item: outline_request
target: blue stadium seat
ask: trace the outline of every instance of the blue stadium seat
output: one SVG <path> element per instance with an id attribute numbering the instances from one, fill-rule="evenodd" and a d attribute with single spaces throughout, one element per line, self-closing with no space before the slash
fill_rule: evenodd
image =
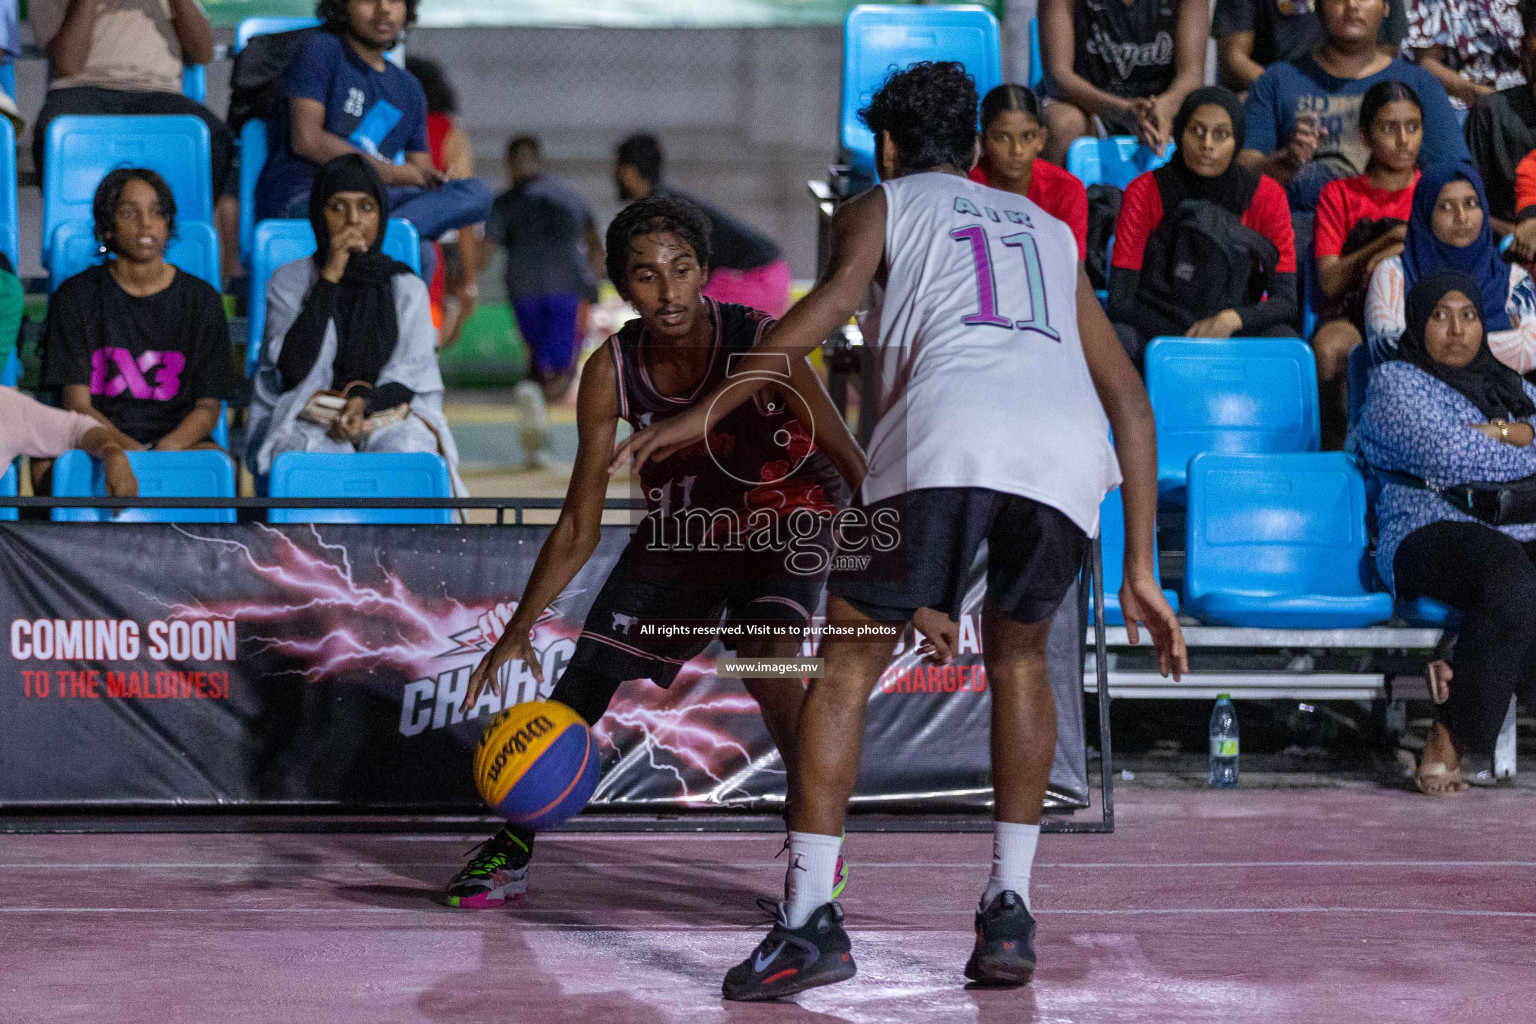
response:
<path id="1" fill-rule="evenodd" d="M 1123 582 L 1123 565 L 1125 541 L 1122 491 L 1118 488 L 1105 497 L 1100 510 L 1101 557 L 1104 579 L 1105 620 L 1107 625 L 1124 625 L 1118 592 Z M 1163 594 L 1176 612 L 1180 606 L 1179 595 L 1175 591 L 1164 589 Z M 1156 540 L 1154 536 L 1154 571 L 1160 572 Z M 1090 597 L 1088 621 L 1092 622 L 1092 602 Z"/>
<path id="2" fill-rule="evenodd" d="M 320 22 L 317 18 L 302 16 L 273 16 L 271 17 L 250 17 L 242 20 L 237 24 L 233 53 L 238 54 L 254 36 L 278 33 L 319 26 Z"/>
<path id="3" fill-rule="evenodd" d="M 167 249 L 166 259 L 182 270 L 204 280 L 217 290 L 221 288 L 218 239 L 212 224 L 198 221 L 182 221 L 178 219 L 176 234 Z M 100 246 L 94 235 L 94 224 L 89 221 L 70 221 L 59 225 L 54 234 L 54 243 L 49 266 L 49 292 L 55 291 L 62 282 L 101 260 Z"/>
<path id="4" fill-rule="evenodd" d="M 1256 338 L 1202 339 L 1155 338 L 1145 352 L 1145 377 L 1157 424 L 1159 493 L 1175 505 L 1181 500 L 1190 458 L 1202 452 L 1254 453 L 1318 451 L 1320 432 L 1315 360 L 1310 347 L 1298 339 Z"/>
<path id="5" fill-rule="evenodd" d="M 311 255 L 315 248 L 313 229 L 306 219 L 270 219 L 258 223 L 254 233 L 248 304 L 247 377 L 254 377 L 259 360 L 265 319 L 265 293 L 270 275 L 281 265 Z M 383 247 L 384 252 L 420 273 L 419 239 L 415 227 L 405 220 L 391 219 L 387 225 Z"/>
<path id="6" fill-rule="evenodd" d="M 15 65 L 14 59 L 7 56 L 0 65 L 0 88 L 14 101 L 16 94 Z"/>
<path id="7" fill-rule="evenodd" d="M 250 267 L 255 224 L 255 195 L 257 183 L 268 154 L 268 134 L 266 122 L 253 118 L 245 123 L 241 130 L 239 144 L 240 151 L 238 191 L 239 203 L 239 235 L 240 257 L 242 265 Z"/>
<path id="8" fill-rule="evenodd" d="M 274 458 L 270 478 L 271 497 L 402 498 L 439 498 L 453 496 L 446 462 L 435 453 L 358 453 L 348 454 L 285 452 Z M 267 515 L 270 523 L 366 523 L 443 524 L 452 522 L 450 509 L 271 509 Z"/>
<path id="9" fill-rule="evenodd" d="M 1043 61 L 1040 41 L 1038 17 L 1031 19 L 1029 26 L 1029 72 L 1027 84 L 1029 88 L 1037 91 L 1044 77 Z"/>
<path id="10" fill-rule="evenodd" d="M 206 65 L 185 65 L 183 70 L 182 87 L 183 95 L 202 105 L 206 102 Z"/>
<path id="11" fill-rule="evenodd" d="M 138 481 L 140 497 L 236 497 L 234 465 L 224 452 L 205 450 L 177 452 L 137 451 L 126 453 Z M 107 509 L 53 509 L 52 517 L 54 521 L 119 522 L 236 522 L 235 509 L 127 509 L 114 519 Z M 73 450 L 62 454 L 53 466 L 53 492 L 57 497 L 98 497 L 107 494 L 101 467 L 85 451 Z"/>
<path id="12" fill-rule="evenodd" d="M 0 369 L 0 386 L 18 387 L 24 368 L 17 351 L 13 349 L 9 355 L 4 365 Z"/>
<path id="13" fill-rule="evenodd" d="M 1364 480 L 1354 461 L 1344 453 L 1234 454 L 1205 453 L 1189 463 L 1189 499 L 1186 524 L 1185 611 L 1207 624 L 1276 628 L 1360 628 L 1385 622 L 1394 613 L 1391 594 L 1369 590 L 1374 577 L 1369 561 Z"/>
<path id="14" fill-rule="evenodd" d="M 18 192 L 16 157 L 16 143 L 14 129 L 9 119 L 0 118 L 0 248 L 10 260 L 13 270 L 19 273 L 19 220 L 17 196 Z"/>
<path id="15" fill-rule="evenodd" d="M 17 464 L 13 461 L 6 468 L 4 473 L 0 475 L 0 497 L 12 497 L 18 494 Z M 0 507 L 0 521 L 15 521 L 18 517 L 18 509 L 14 507 Z"/>
<path id="16" fill-rule="evenodd" d="M 1374 368 L 1368 345 L 1363 343 L 1351 350 L 1347 364 L 1348 383 L 1347 412 L 1348 424 L 1352 427 L 1357 423 L 1365 401 L 1370 375 Z"/>
<path id="17" fill-rule="evenodd" d="M 1460 620 L 1460 613 L 1457 609 L 1430 598 L 1418 598 L 1413 600 L 1397 601 L 1395 615 L 1411 626 L 1431 628 L 1456 628 Z"/>
<path id="18" fill-rule="evenodd" d="M 1170 142 L 1165 156 L 1160 157 L 1131 136 L 1114 136 L 1105 140 L 1086 137 L 1077 139 L 1070 145 L 1065 168 L 1088 186 L 1099 184 L 1111 185 L 1124 190 L 1130 182 L 1143 173 L 1157 169 L 1167 162 L 1176 147 Z"/>
<path id="19" fill-rule="evenodd" d="M 859 5 L 845 18 L 840 123 L 840 141 L 844 160 L 863 174 L 874 173 L 874 138 L 857 116 L 891 72 L 920 60 L 953 60 L 961 62 L 972 76 L 981 95 L 1002 82 L 999 24 L 991 12 L 979 7 Z"/>
<path id="20" fill-rule="evenodd" d="M 43 262 L 49 264 L 54 230 L 67 221 L 91 221 L 93 196 L 104 175 L 120 166 L 148 167 L 163 175 L 176 199 L 179 220 L 212 223 L 213 204 L 209 129 L 200 119 L 191 115 L 114 116 L 68 115 L 54 119 L 48 127 L 43 185 Z"/>

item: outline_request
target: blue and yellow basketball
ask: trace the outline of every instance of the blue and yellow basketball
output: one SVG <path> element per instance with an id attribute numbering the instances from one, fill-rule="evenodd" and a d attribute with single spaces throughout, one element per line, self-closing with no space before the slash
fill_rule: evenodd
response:
<path id="1" fill-rule="evenodd" d="M 577 813 L 589 802 L 599 777 L 599 751 L 585 721 L 570 707 L 554 701 L 535 701 L 515 705 L 496 715 L 488 724 L 475 755 L 474 775 L 480 795 L 490 807 L 514 823 L 537 829 L 548 829 Z"/>

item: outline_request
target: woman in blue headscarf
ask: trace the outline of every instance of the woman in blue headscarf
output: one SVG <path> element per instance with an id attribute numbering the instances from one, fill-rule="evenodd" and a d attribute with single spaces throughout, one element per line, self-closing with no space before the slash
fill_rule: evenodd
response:
<path id="1" fill-rule="evenodd" d="M 1498 360 L 1523 375 L 1536 370 L 1536 284 L 1522 267 L 1505 261 L 1494 238 L 1491 218 L 1482 180 L 1470 161 L 1426 167 L 1415 189 L 1403 254 L 1382 261 L 1373 273 L 1366 298 L 1366 340 L 1375 363 L 1395 358 L 1398 340 L 1405 328 L 1405 296 L 1418 281 L 1443 272 L 1462 272 L 1476 282 L 1488 346 Z"/>

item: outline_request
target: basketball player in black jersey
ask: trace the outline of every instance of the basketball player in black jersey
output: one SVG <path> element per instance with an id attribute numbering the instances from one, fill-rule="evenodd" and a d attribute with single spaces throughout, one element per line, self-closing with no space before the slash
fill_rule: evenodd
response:
<path id="1" fill-rule="evenodd" d="M 720 420 L 704 441 L 643 466 L 639 474 L 648 512 L 590 609 L 571 661 L 549 695 L 596 724 L 623 680 L 646 678 L 665 688 L 713 635 L 659 639 L 637 628 L 646 622 L 703 624 L 770 623 L 804 634 L 820 598 L 832 550 L 830 517 L 864 478 L 865 460 L 812 368 L 802 359 L 784 364 L 768 386 Z M 472 708 L 486 687 L 500 694 L 499 668 L 518 659 L 544 682 L 529 631 L 582 568 L 596 548 L 619 418 L 638 429 L 677 415 L 727 380 L 736 357 L 750 350 L 774 321 L 759 311 L 701 297 L 709 262 L 707 223 L 697 208 L 682 199 L 657 197 L 630 204 L 613 222 L 607 233 L 607 270 L 618 291 L 640 312 L 586 362 L 578 397 L 579 447 L 565 502 L 539 553 L 518 607 L 503 634 L 471 675 L 462 709 Z M 495 907 L 526 890 L 533 831 L 510 825 L 478 848 L 447 889 L 446 903 L 461 908 Z M 798 679 L 743 679 L 762 709 L 766 726 L 786 765 L 793 764 L 793 739 L 804 693 Z M 725 643 L 746 658 L 794 657 L 801 651 L 800 637 L 726 639 Z"/>

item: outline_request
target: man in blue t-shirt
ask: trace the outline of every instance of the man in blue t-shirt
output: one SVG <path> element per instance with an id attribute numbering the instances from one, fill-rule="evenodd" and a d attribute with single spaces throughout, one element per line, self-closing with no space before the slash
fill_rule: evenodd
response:
<path id="1" fill-rule="evenodd" d="M 1364 93 L 1379 80 L 1399 80 L 1413 88 L 1423 106 L 1423 130 L 1420 163 L 1426 165 L 1469 158 L 1457 118 L 1441 85 L 1431 74 L 1416 65 L 1380 52 L 1377 45 L 1378 31 L 1387 12 L 1387 0 L 1320 0 L 1317 13 L 1324 35 L 1318 48 L 1296 60 L 1272 65 L 1256 80 L 1247 98 L 1244 148 L 1238 159 L 1246 166 L 1253 167 L 1286 186 L 1293 211 L 1315 210 L 1318 193 L 1329 180 L 1363 174 L 1370 154 L 1359 124 L 1359 110 Z"/>
<path id="2" fill-rule="evenodd" d="M 307 217 L 310 187 L 318 167 L 337 156 L 360 151 L 371 159 L 390 191 L 391 216 L 411 221 L 422 239 L 423 275 L 431 277 L 431 241 L 450 230 L 486 220 L 493 196 L 479 179 L 446 180 L 433 164 L 427 138 L 425 95 L 416 78 L 384 57 L 415 17 L 417 0 L 319 0 L 316 13 L 323 25 L 302 46 L 287 71 L 284 86 L 288 106 L 273 127 L 271 151 L 256 188 L 256 218 Z"/>

